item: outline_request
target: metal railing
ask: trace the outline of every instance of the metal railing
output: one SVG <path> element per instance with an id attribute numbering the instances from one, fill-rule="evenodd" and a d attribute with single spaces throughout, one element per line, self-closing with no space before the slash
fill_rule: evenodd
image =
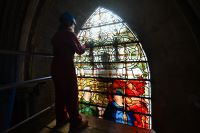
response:
<path id="1" fill-rule="evenodd" d="M 51 109 L 56 105 L 54 104 L 51 105 L 46 108 L 35 114 L 30 117 L 29 117 L 23 121 L 19 123 L 4 131 L 2 132 L 4 133 L 8 133 L 12 131 L 18 127 L 29 121 L 43 113 Z"/>
<path id="2" fill-rule="evenodd" d="M 38 78 L 30 80 L 15 82 L 16 83 L 11 83 L 0 86 L 0 91 L 3 91 L 13 89 L 13 88 L 20 89 L 21 86 L 25 86 L 26 85 L 35 83 L 38 84 L 51 80 L 51 76 L 47 76 L 47 77 Z M 53 55 L 48 53 L 38 53 L 32 52 L 18 51 L 2 50 L 0 50 L 0 54 L 5 55 L 13 55 L 30 56 L 36 56 L 48 58 L 53 58 Z M 10 132 L 18 127 L 34 118 L 47 111 L 51 109 L 55 106 L 54 102 L 53 104 L 44 109 L 37 113 L 31 116 L 8 129 L 4 131 L 3 132 L 3 133 L 7 133 Z"/>
<path id="3" fill-rule="evenodd" d="M 17 87 L 28 84 L 33 83 L 38 83 L 46 81 L 51 79 L 51 76 L 47 76 L 49 77 L 45 77 L 29 80 L 25 81 L 21 81 L 14 83 L 7 84 L 2 86 L 0 86 L 0 91 L 5 90 L 7 90 Z"/>
<path id="4" fill-rule="evenodd" d="M 51 76 L 47 76 L 49 77 L 44 77 L 30 80 L 17 82 L 16 83 L 12 83 L 1 86 L 0 87 L 0 91 L 4 90 L 8 90 L 10 89 L 19 87 L 25 85 L 35 83 L 40 83 L 45 82 L 51 80 Z M 55 104 L 53 104 L 51 105 L 46 108 L 35 114 L 30 117 L 29 117 L 23 121 L 19 123 L 4 131 L 3 132 L 3 133 L 7 133 L 15 129 L 25 123 L 36 117 L 45 112 L 53 108 Z"/>
<path id="5" fill-rule="evenodd" d="M 48 53 L 40 53 L 36 52 L 38 53 L 32 52 L 18 51 L 14 51 L 4 50 L 0 50 L 0 54 L 15 55 L 31 56 L 40 56 L 49 58 L 53 58 L 53 55 Z"/>

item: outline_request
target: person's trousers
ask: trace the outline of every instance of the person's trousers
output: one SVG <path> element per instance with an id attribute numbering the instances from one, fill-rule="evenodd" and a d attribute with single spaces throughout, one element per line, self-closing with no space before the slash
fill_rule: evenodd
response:
<path id="1" fill-rule="evenodd" d="M 71 77 L 65 78 L 53 76 L 53 79 L 55 87 L 55 98 L 56 116 L 56 121 L 63 121 L 67 119 L 70 119 L 70 121 L 76 123 L 76 122 L 81 120 L 81 116 L 79 115 L 78 102 L 78 92 L 77 81 L 76 76 L 71 75 L 67 75 Z"/>

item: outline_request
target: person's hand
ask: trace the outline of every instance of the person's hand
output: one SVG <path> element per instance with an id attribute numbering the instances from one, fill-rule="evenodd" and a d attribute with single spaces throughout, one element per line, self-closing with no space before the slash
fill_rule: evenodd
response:
<path id="1" fill-rule="evenodd" d="M 87 42 L 84 44 L 86 48 L 92 48 L 94 45 L 94 43 L 92 42 Z"/>
<path id="2" fill-rule="evenodd" d="M 90 45 L 86 43 L 82 46 L 85 48 L 90 48 Z"/>

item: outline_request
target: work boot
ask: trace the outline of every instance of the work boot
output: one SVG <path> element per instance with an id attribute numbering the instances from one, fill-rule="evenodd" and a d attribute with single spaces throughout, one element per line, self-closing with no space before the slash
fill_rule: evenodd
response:
<path id="1" fill-rule="evenodd" d="M 88 127 L 88 121 L 86 120 L 82 120 L 82 121 L 74 123 L 70 123 L 69 133 L 74 133 L 78 131 L 82 130 Z"/>

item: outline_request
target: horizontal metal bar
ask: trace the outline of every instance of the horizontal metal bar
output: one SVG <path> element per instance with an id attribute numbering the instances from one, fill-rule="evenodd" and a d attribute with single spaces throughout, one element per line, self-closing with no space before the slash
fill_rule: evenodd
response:
<path id="1" fill-rule="evenodd" d="M 23 124 L 38 116 L 43 113 L 47 111 L 48 110 L 52 109 L 55 105 L 56 104 L 53 104 L 49 106 L 43 110 L 42 110 L 39 112 L 30 117 L 23 121 L 17 124 L 5 131 L 2 133 L 6 133 L 10 132 Z"/>
<path id="2" fill-rule="evenodd" d="M 4 50 L 0 50 L 0 54 L 6 54 L 13 55 L 17 55 L 30 56 L 30 55 L 33 56 L 40 56 L 44 57 L 53 58 L 53 55 L 48 53 L 35 53 L 31 52 L 31 53 L 23 51 L 12 51 Z"/>
<path id="3" fill-rule="evenodd" d="M 13 83 L 8 84 L 1 86 L 0 87 L 0 91 L 5 90 L 11 89 L 13 88 L 27 84 L 33 83 L 38 82 L 36 83 L 42 82 L 47 80 L 51 80 L 52 77 L 50 76 L 46 77 L 44 77 L 31 80 L 24 81 Z M 84 76 L 78 76 L 78 78 L 91 78 L 104 79 L 110 81 L 114 81 L 115 79 L 126 80 L 133 80 L 146 81 L 150 81 L 150 79 L 132 79 L 122 78 L 118 78 L 102 77 L 92 77 L 86 76 L 88 77 Z"/>
<path id="4" fill-rule="evenodd" d="M 4 50 L 0 50 L 0 54 L 3 54 L 16 55 L 31 56 L 40 56 L 44 57 L 53 58 L 54 56 L 52 54 L 48 53 L 38 53 L 32 52 L 18 51 L 14 51 Z M 117 45 L 121 45 L 135 43 L 139 43 L 139 41 L 131 41 L 133 42 L 129 42 L 117 43 L 118 44 Z M 93 47 L 95 48 L 96 47 L 100 47 L 111 46 L 116 45 L 116 44 L 107 44 L 105 45 L 98 45 Z"/>
<path id="5" fill-rule="evenodd" d="M 148 61 L 118 61 L 114 62 L 115 61 L 111 62 L 73 62 L 76 64 L 88 64 L 88 63 L 92 64 L 90 63 L 99 64 L 104 63 L 102 64 L 106 63 L 108 64 L 121 63 L 125 63 L 123 64 L 132 63 L 148 63 Z"/>
<path id="6" fill-rule="evenodd" d="M 80 30 L 87 30 L 88 29 L 101 27 L 106 26 L 117 24 L 121 24 L 120 23 L 124 24 L 124 21 L 119 22 L 110 23 L 102 25 L 101 25 L 90 27 L 83 28 Z"/>
<path id="7" fill-rule="evenodd" d="M 79 104 L 83 104 L 91 106 L 99 107 L 106 108 L 108 106 L 105 106 L 94 104 L 83 102 L 79 102 Z M 153 116 L 151 114 L 147 114 L 139 112 L 134 112 L 134 114 L 139 114 L 147 116 Z M 126 111 L 130 111 L 128 110 L 123 110 Z"/>
<path id="8" fill-rule="evenodd" d="M 125 45 L 134 43 L 138 43 L 137 44 L 141 42 L 138 41 L 132 41 L 128 42 L 123 42 L 114 44 L 112 43 L 100 45 L 97 45 L 93 46 L 93 48 L 100 47 L 113 46 Z M 91 48 L 86 48 L 89 49 Z"/>
<path id="9" fill-rule="evenodd" d="M 94 77 L 88 76 L 76 76 L 79 78 L 90 78 L 103 79 L 110 81 L 113 81 L 117 79 L 118 80 L 132 80 L 145 81 L 151 81 L 151 79 L 133 79 L 123 78 L 119 78 L 105 77 L 96 77 L 92 76 Z"/>
<path id="10" fill-rule="evenodd" d="M 44 77 L 30 80 L 17 82 L 16 83 L 12 83 L 1 86 L 0 87 L 0 91 L 4 90 L 8 90 L 13 88 L 27 84 L 33 83 L 38 82 L 36 83 L 42 82 L 48 80 L 52 79 L 51 78 L 51 76 L 47 76 L 49 77 Z"/>
<path id="11" fill-rule="evenodd" d="M 107 91 L 103 92 L 101 91 L 97 91 L 83 90 L 79 90 L 77 91 L 82 91 L 86 92 L 95 93 L 103 94 L 106 95 L 104 94 L 109 95 L 113 95 L 111 96 L 117 95 L 125 97 L 131 97 L 136 98 L 147 99 L 151 99 L 151 97 L 139 96 L 132 96 L 125 94 L 114 94 L 110 92 L 105 92 Z"/>

